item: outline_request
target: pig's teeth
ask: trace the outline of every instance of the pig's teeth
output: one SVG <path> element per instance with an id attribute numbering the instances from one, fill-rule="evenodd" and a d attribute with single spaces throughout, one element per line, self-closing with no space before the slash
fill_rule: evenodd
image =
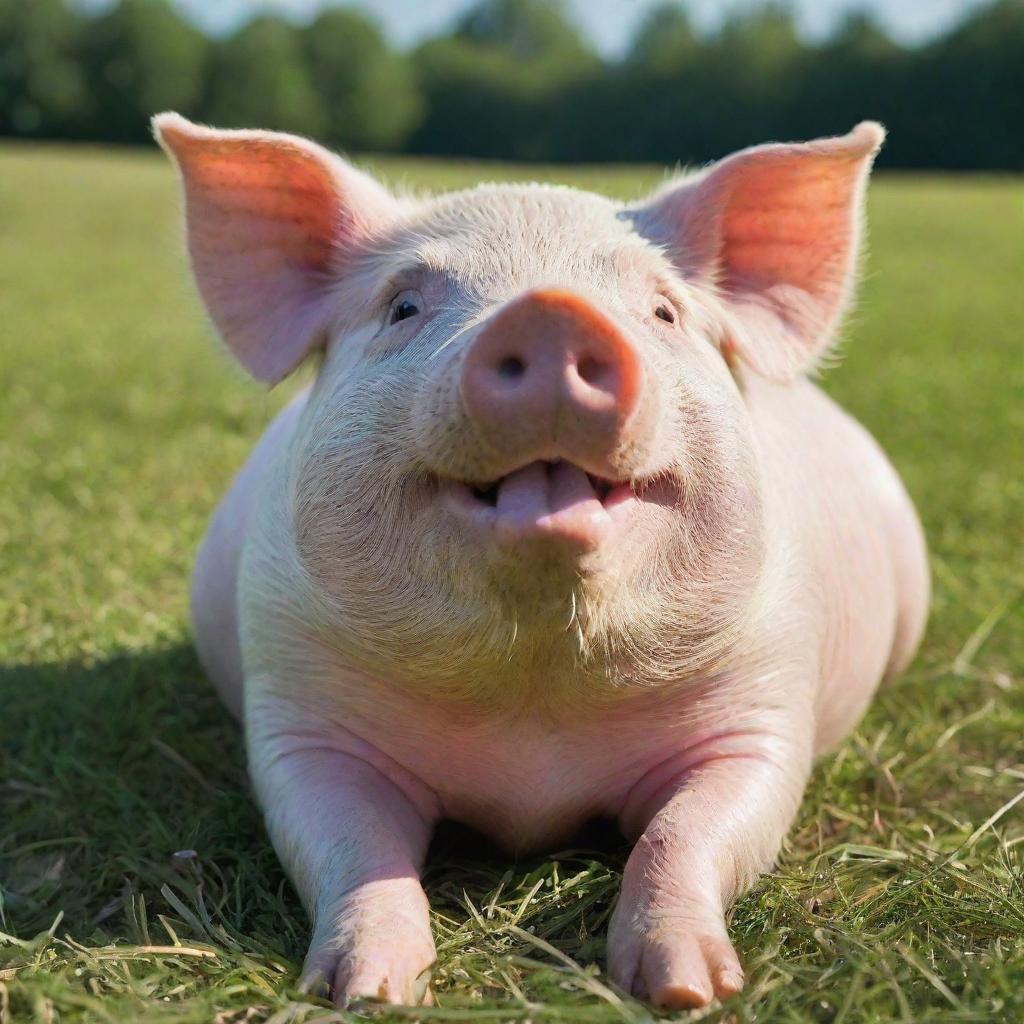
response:
<path id="1" fill-rule="evenodd" d="M 591 474 L 587 474 L 588 479 L 598 499 L 603 502 L 610 492 L 613 486 L 609 481 Z"/>
<path id="2" fill-rule="evenodd" d="M 478 487 L 474 486 L 472 489 L 473 496 L 483 503 L 494 508 L 497 502 L 498 488 L 498 484 L 495 483 L 484 487 Z"/>

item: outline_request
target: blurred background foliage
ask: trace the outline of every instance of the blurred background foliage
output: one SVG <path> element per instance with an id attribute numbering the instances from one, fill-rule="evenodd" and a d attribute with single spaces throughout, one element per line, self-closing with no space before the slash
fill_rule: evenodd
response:
<path id="1" fill-rule="evenodd" d="M 622 60 L 600 58 L 558 0 L 483 0 L 443 34 L 409 51 L 395 51 L 372 19 L 353 9 L 330 7 L 307 26 L 260 15 L 226 38 L 208 38 L 175 10 L 170 0 L 122 0 L 99 14 L 87 14 L 63 0 L 0 0 L 0 136 L 146 143 L 149 114 L 167 108 L 222 126 L 260 126 L 308 134 L 347 150 L 566 162 L 701 162 L 757 140 L 802 138 L 844 131 L 861 118 L 881 119 L 892 131 L 883 164 L 911 168 L 1021 170 L 1024 161 L 1024 0 L 993 0 L 926 45 L 908 47 L 895 42 L 866 14 L 851 14 L 828 39 L 815 44 L 801 37 L 787 6 L 773 2 L 730 15 L 713 34 L 695 30 L 684 3 L 665 3 L 642 23 Z"/>

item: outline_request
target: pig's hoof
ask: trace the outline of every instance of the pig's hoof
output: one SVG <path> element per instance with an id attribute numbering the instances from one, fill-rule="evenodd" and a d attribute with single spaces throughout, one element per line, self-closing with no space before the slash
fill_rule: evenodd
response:
<path id="1" fill-rule="evenodd" d="M 609 954 L 611 977 L 622 989 L 663 1009 L 676 1010 L 704 1007 L 715 998 L 724 999 L 737 993 L 743 986 L 743 972 L 736 954 L 727 938 L 717 934 L 703 934 L 690 928 L 668 925 L 652 929 L 622 950 L 611 949 Z"/>
<path id="2" fill-rule="evenodd" d="M 389 1004 L 412 1005 L 429 1004 L 432 1000 L 429 985 L 429 968 L 437 958 L 432 941 L 419 946 L 409 944 L 401 948 L 376 946 L 370 949 L 357 950 L 355 955 L 346 958 L 339 963 L 335 976 L 334 991 L 336 1001 L 343 1005 L 355 999 L 366 998 Z"/>
<path id="3" fill-rule="evenodd" d="M 371 899 L 345 904 L 332 917 L 332 925 L 315 934 L 304 965 L 300 988 L 331 999 L 343 1006 L 356 999 L 368 999 L 390 1004 L 417 1005 L 430 1003 L 429 970 L 437 958 L 425 911 L 426 904 L 412 909 L 383 900 L 377 906 Z"/>
<path id="4" fill-rule="evenodd" d="M 429 1005 L 432 1001 L 429 985 L 429 970 L 436 957 L 432 942 L 391 944 L 370 942 L 359 946 L 348 952 L 332 955 L 327 949 L 311 950 L 304 967 L 300 989 L 334 1001 L 343 1007 L 356 1000 L 365 999 L 396 1005 Z"/>

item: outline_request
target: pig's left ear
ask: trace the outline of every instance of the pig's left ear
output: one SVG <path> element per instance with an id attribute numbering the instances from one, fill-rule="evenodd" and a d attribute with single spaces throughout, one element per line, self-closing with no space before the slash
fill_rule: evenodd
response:
<path id="1" fill-rule="evenodd" d="M 884 139 L 884 129 L 875 122 L 863 122 L 847 135 L 798 144 L 769 144 L 743 150 L 711 166 L 700 175 L 670 186 L 633 214 L 638 231 L 666 248 L 682 276 L 714 286 L 723 302 L 722 347 L 732 349 L 760 375 L 786 382 L 814 364 L 826 351 L 853 293 L 862 217 L 862 201 L 870 166 Z"/>
<path id="2" fill-rule="evenodd" d="M 274 132 L 218 130 L 196 125 L 172 112 L 153 118 L 154 135 L 178 166 L 184 186 L 188 243 L 194 274 L 207 310 L 226 345 L 251 374 L 273 384 L 289 373 L 324 339 L 332 311 L 332 293 L 354 252 L 394 217 L 398 203 L 382 186 L 332 153 L 303 138 Z"/>

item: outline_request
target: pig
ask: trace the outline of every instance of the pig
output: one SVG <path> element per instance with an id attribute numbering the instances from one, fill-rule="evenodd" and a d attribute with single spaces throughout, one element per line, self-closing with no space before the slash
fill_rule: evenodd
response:
<path id="1" fill-rule="evenodd" d="M 607 972 L 618 988 L 662 1008 L 698 1007 L 740 991 L 744 976 L 725 924 L 729 905 L 775 862 L 816 758 L 832 749 L 862 716 L 878 684 L 906 667 L 923 633 L 930 587 L 924 538 L 909 497 L 879 445 L 812 382 L 853 299 L 867 177 L 885 131 L 865 121 L 843 136 L 745 149 L 628 204 L 562 186 L 487 184 L 438 196 L 398 194 L 309 139 L 267 131 L 213 130 L 167 112 L 154 118 L 154 133 L 181 173 L 190 264 L 205 307 L 226 348 L 253 377 L 273 385 L 314 355 L 316 379 L 274 419 L 217 510 L 198 554 L 192 589 L 193 626 L 201 664 L 245 729 L 250 776 L 273 844 L 311 917 L 312 937 L 300 984 L 331 991 L 340 1003 L 362 996 L 402 1004 L 429 997 L 428 971 L 436 957 L 420 870 L 435 824 L 453 818 L 481 831 L 513 855 L 554 847 L 592 818 L 613 818 L 633 844 L 607 938 Z"/>

